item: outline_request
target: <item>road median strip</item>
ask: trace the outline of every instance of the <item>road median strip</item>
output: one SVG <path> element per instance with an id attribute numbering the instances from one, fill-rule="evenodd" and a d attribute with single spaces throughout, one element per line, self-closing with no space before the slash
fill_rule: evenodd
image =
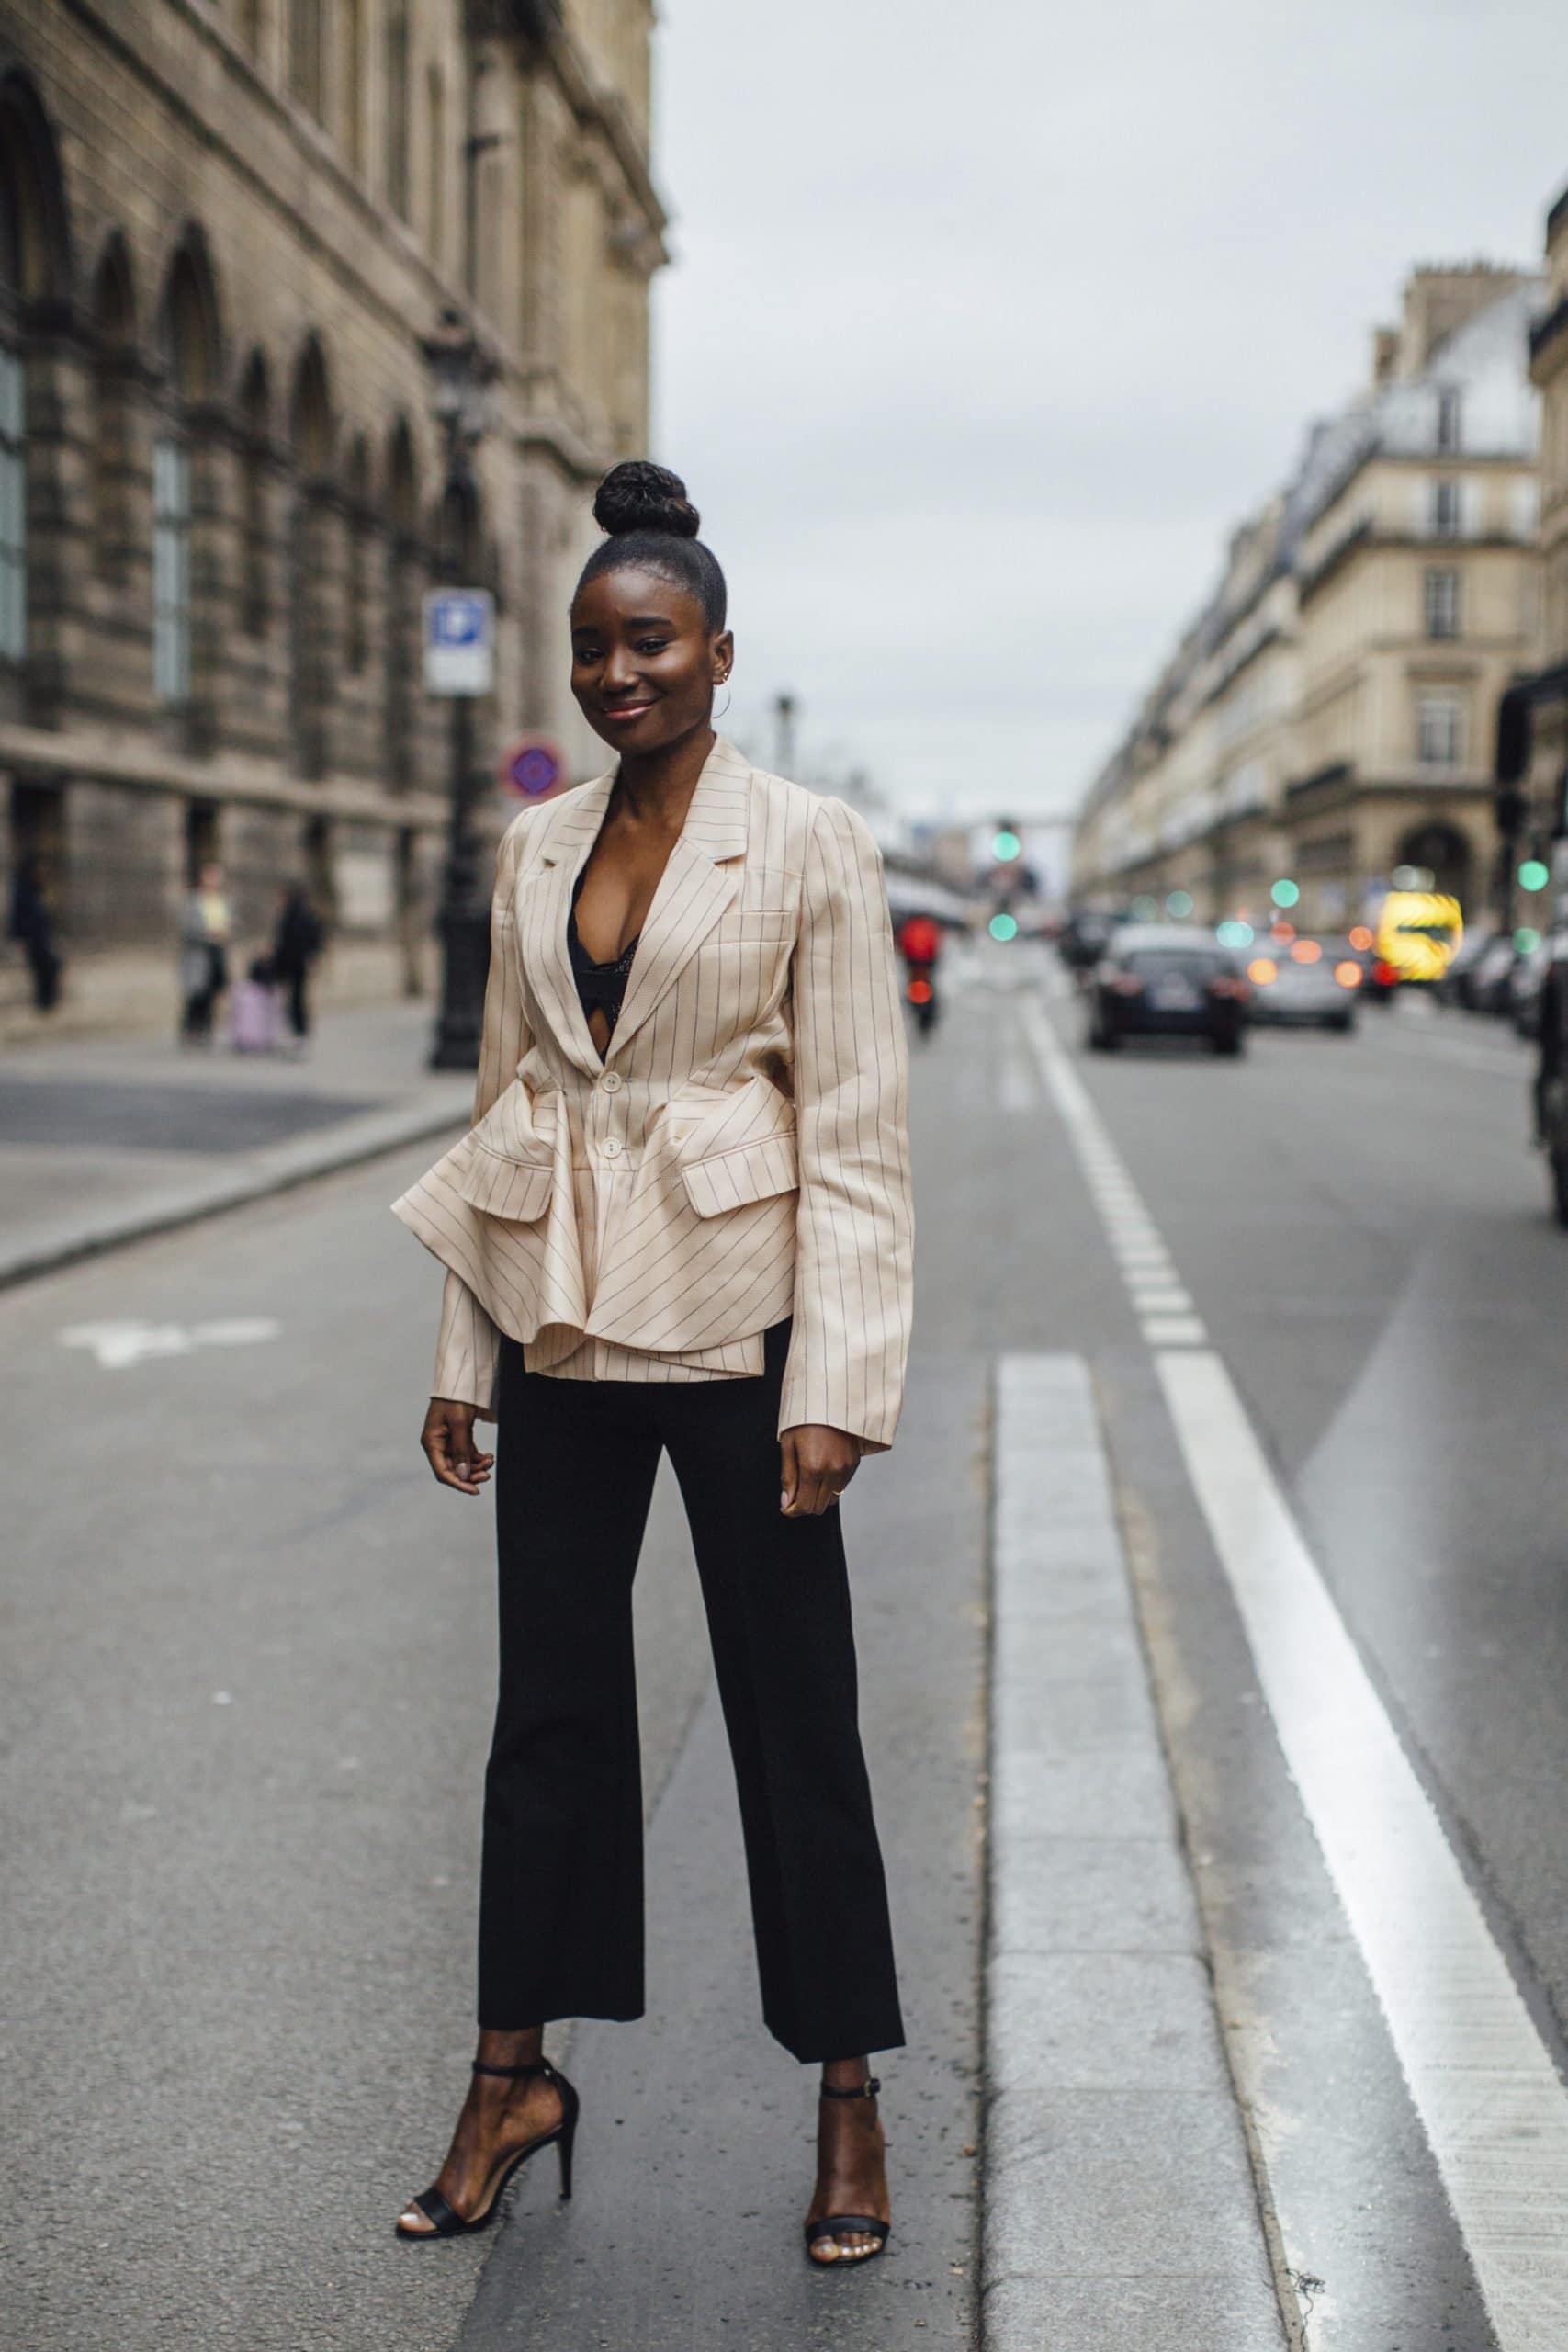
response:
<path id="1" fill-rule="evenodd" d="M 140 1198 L 112 1207 L 96 1204 L 62 1217 L 57 1226 L 30 1231 L 12 1242 L 0 1239 L 0 1290 L 105 1253 L 201 1221 L 382 1156 L 404 1146 L 457 1130 L 468 1122 L 471 1080 L 457 1088 L 410 1102 L 378 1107 L 325 1131 L 318 1128 L 250 1156 L 242 1169 L 202 1167 L 187 1180 L 163 1178 Z"/>
<path id="2" fill-rule="evenodd" d="M 982 2336 L 987 2352 L 1104 2352 L 1156 2339 L 1221 2352 L 1259 2352 L 1284 2340 L 1246 2144 L 1213 2012 L 1210 1978 L 1146 1675 L 1089 1374 L 1079 1357 L 1043 1354 L 1004 1356 L 997 1373 L 994 1492 L 989 1907 L 987 1955 L 987 2135 Z"/>

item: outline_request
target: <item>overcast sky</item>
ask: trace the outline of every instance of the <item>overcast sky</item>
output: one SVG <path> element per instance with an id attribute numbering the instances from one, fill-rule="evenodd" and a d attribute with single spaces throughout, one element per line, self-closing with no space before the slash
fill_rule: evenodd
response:
<path id="1" fill-rule="evenodd" d="M 1365 376 L 1371 336 L 1413 262 L 1475 256 L 1536 264 L 1546 209 L 1568 180 L 1562 0 L 1325 0 L 1283 8 L 1261 0 L 660 0 L 657 164 L 676 258 L 656 294 L 656 453 L 684 474 L 730 580 L 739 662 L 730 728 L 766 752 L 765 704 L 783 686 L 799 696 L 808 752 L 841 768 L 861 763 L 912 815 L 1043 814 L 1073 806 L 1175 633 L 1213 580 L 1225 531 L 1283 477 L 1307 420 L 1352 394 Z"/>

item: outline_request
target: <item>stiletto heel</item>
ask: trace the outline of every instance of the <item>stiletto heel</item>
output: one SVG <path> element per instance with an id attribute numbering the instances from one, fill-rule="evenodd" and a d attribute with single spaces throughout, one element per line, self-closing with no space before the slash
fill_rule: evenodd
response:
<path id="1" fill-rule="evenodd" d="M 854 2268 L 882 2254 L 892 2226 L 876 2216 L 855 2214 L 834 2214 L 803 2225 L 807 2259 L 816 2269 Z M 818 2260 L 811 2248 L 829 2237 L 838 2238 L 852 2232 L 873 2237 L 876 2243 L 861 2253 L 840 2256 L 831 2262 Z M 848 2088 L 837 2088 L 824 2084 L 820 2086 L 820 2097 L 839 2099 L 876 2098 L 881 2086 L 879 2079 L 871 2075 L 863 2085 Z"/>
<path id="2" fill-rule="evenodd" d="M 478 2210 L 465 2219 L 434 2187 L 409 2200 L 433 2224 L 429 2231 L 406 2228 L 400 2218 L 394 2233 L 405 2243 L 423 2243 L 479 2231 L 494 2221 L 503 2191 L 515 2171 L 540 2149 L 555 2143 L 559 2150 L 562 2200 L 570 2198 L 573 2142 L 581 2109 L 580 2097 L 570 2082 L 547 2061 L 513 2066 L 495 2066 L 475 2061 L 473 2074 L 513 2080 L 541 2075 L 555 2084 L 562 2100 L 562 2115 L 558 2124 L 502 2159 L 488 2180 Z"/>

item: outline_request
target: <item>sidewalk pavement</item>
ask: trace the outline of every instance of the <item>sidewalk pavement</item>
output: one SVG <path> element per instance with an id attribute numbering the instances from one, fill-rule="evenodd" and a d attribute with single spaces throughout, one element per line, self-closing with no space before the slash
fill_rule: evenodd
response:
<path id="1" fill-rule="evenodd" d="M 207 1051 L 182 1050 L 170 1035 L 63 1040 L 0 1054 L 0 1287 L 147 1235 L 182 1225 L 466 1124 L 472 1102 L 473 1078 L 426 1069 L 434 1007 L 419 1000 L 329 1014 L 306 1059 L 238 1053 L 220 1044 Z"/>
<path id="2" fill-rule="evenodd" d="M 1004 1356 L 998 1369 L 994 1468 L 992 1748 L 982 2340 L 987 2352 L 1276 2352 L 1284 2341 L 1251 2168 L 1213 2010 L 1212 1986 L 1140 1645 L 1089 1374 L 1081 1358 L 1045 1354 Z"/>

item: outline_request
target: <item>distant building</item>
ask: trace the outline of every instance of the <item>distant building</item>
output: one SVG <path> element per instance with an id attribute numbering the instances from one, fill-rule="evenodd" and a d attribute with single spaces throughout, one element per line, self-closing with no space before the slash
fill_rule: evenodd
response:
<path id="1" fill-rule="evenodd" d="M 1568 837 L 1568 188 L 1549 213 L 1546 232 L 1548 309 L 1532 335 L 1530 367 L 1542 408 L 1540 526 L 1543 574 L 1541 625 L 1531 671 L 1507 697 L 1498 736 L 1498 782 L 1506 799 L 1517 798 L 1509 829 L 1514 852 L 1550 862 L 1552 842 Z"/>
<path id="2" fill-rule="evenodd" d="M 1220 586 L 1179 646 L 1084 802 L 1074 854 L 1074 895 L 1110 902 L 1187 891 L 1202 919 L 1263 911 L 1274 879 L 1297 881 L 1303 919 L 1319 928 L 1356 922 L 1398 867 L 1425 869 L 1473 911 L 1493 891 L 1492 751 L 1499 699 L 1538 635 L 1538 404 L 1529 376 L 1529 333 L 1544 304 L 1536 276 L 1480 265 L 1416 270 L 1406 286 L 1401 325 L 1376 332 L 1370 387 L 1337 417 L 1313 429 L 1294 479 L 1233 537 Z"/>
<path id="3" fill-rule="evenodd" d="M 0 869 L 31 852 L 43 860 L 79 1009 L 160 1011 L 178 899 L 196 864 L 215 852 L 229 864 L 242 934 L 262 927 L 278 880 L 303 870 L 334 923 L 338 988 L 373 992 L 407 981 L 427 933 L 447 780 L 445 719 L 420 689 L 419 611 L 424 588 L 456 569 L 497 594 L 500 681 L 479 717 L 484 760 L 520 730 L 556 736 L 576 775 L 595 763 L 568 694 L 564 603 L 593 530 L 587 493 L 604 467 L 646 443 L 648 280 L 663 257 L 661 211 L 648 173 L 649 0 L 125 0 L 116 8 L 0 0 L 0 776 L 8 800 Z M 449 304 L 468 319 L 500 368 L 474 502 L 448 503 L 420 342 Z"/>

